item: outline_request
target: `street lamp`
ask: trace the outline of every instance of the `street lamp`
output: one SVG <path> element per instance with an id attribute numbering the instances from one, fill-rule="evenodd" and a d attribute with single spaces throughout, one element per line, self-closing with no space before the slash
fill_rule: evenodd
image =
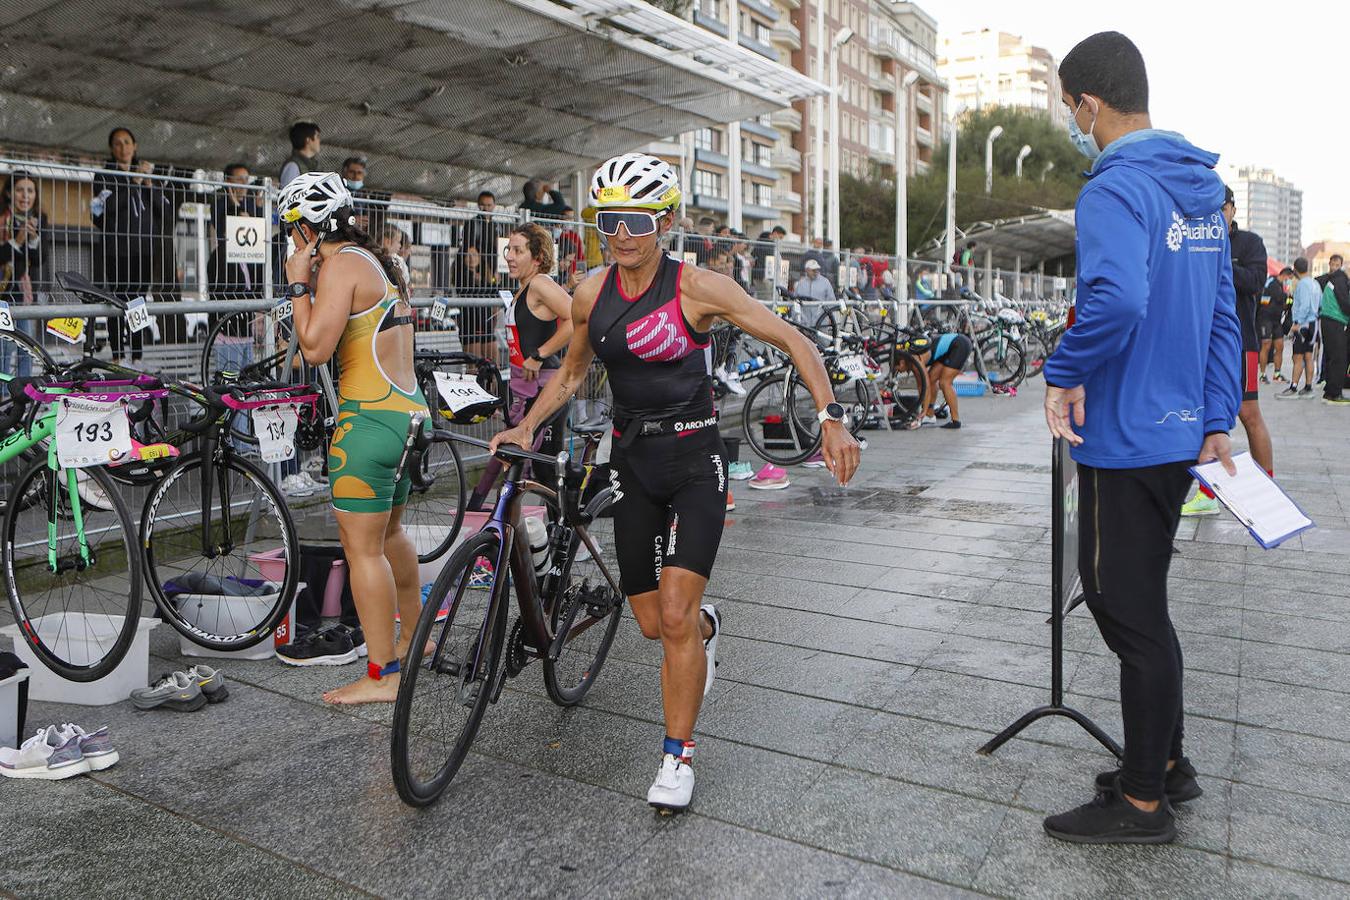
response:
<path id="1" fill-rule="evenodd" d="M 957 174 L 956 157 L 956 145 L 958 133 L 957 119 L 965 111 L 965 105 L 961 104 L 952 110 L 948 125 L 948 134 L 949 148 L 947 182 L 945 236 L 946 268 L 950 271 L 955 251 L 955 209 Z"/>
<path id="2" fill-rule="evenodd" d="M 1001 125 L 996 125 L 989 133 L 986 142 L 986 172 L 985 189 L 986 195 L 990 195 L 992 191 L 993 169 L 993 144 L 996 139 L 1001 136 L 1004 130 Z"/>
<path id="3" fill-rule="evenodd" d="M 1016 159 L 1016 178 L 1020 181 L 1023 175 L 1023 162 L 1032 152 L 1032 147 L 1029 145 L 1024 145 L 1021 149 Z"/>
<path id="4" fill-rule="evenodd" d="M 812 186 L 813 192 L 811 237 L 824 237 L 824 169 L 825 165 L 824 124 L 825 103 L 823 97 L 818 94 L 812 98 L 811 125 L 814 130 L 814 143 L 815 147 Z M 823 72 L 825 64 L 825 17 L 823 13 L 816 16 L 815 53 L 815 70 L 812 75 L 819 78 Z"/>
<path id="5" fill-rule="evenodd" d="M 904 77 L 896 100 L 895 155 L 896 189 L 896 247 L 897 265 L 903 269 L 907 246 L 907 226 L 908 122 L 908 109 L 911 92 L 919 76 L 918 72 L 910 71 Z M 899 300 L 907 301 L 908 278 L 898 278 Z"/>
<path id="6" fill-rule="evenodd" d="M 1043 169 L 1040 181 L 1043 183 L 1048 173 L 1055 168 L 1055 164 L 1053 160 L 1047 162 L 1046 166 Z"/>
<path id="7" fill-rule="evenodd" d="M 839 50 L 854 37 L 855 32 L 850 27 L 843 27 L 836 33 L 829 49 L 830 88 L 829 107 L 831 138 L 830 142 L 829 207 L 829 236 L 835 248 L 840 248 L 839 152 L 840 133 L 839 128 L 838 75 L 839 61 Z"/>

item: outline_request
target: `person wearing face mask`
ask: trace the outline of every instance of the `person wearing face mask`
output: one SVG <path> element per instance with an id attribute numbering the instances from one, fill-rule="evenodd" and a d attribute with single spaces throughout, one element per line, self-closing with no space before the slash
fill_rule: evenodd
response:
<path id="1" fill-rule="evenodd" d="M 389 193 L 370 190 L 367 186 L 369 167 L 365 157 L 353 156 L 344 160 L 341 170 L 341 175 L 344 183 L 353 197 L 359 226 L 369 234 L 378 235 L 383 233 L 387 216 L 388 203 L 391 198 Z"/>
<path id="2" fill-rule="evenodd" d="M 1233 272 L 1216 155 L 1196 148 L 1178 134 L 1153 129 L 1148 110 L 1148 84 L 1144 61 L 1135 45 L 1119 32 L 1102 32 L 1079 42 L 1058 68 L 1073 142 L 1092 164 L 1076 204 L 1077 318 L 1044 365 L 1046 421 L 1053 436 L 1068 441 L 1077 465 L 1079 500 L 1079 569 L 1085 598 L 1107 645 L 1119 658 L 1124 744 L 1123 768 L 1096 776 L 1096 800 L 1043 822 L 1051 837 L 1079 843 L 1163 843 L 1176 839 L 1172 805 L 1202 794 L 1183 751 L 1182 652 L 1168 613 L 1167 581 L 1181 502 L 1191 481 L 1188 466 L 1217 459 L 1233 474 L 1229 434 L 1240 405 L 1241 334 L 1234 308 Z"/>

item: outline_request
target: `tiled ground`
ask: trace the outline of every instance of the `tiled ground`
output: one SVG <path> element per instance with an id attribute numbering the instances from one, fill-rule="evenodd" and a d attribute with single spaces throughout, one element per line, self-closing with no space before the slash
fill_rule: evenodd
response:
<path id="1" fill-rule="evenodd" d="M 847 492 L 827 488 L 824 473 L 795 469 L 791 489 L 766 495 L 740 487 L 710 591 L 727 615 L 718 680 L 700 721 L 697 805 L 682 818 L 657 819 L 643 803 L 661 736 L 657 650 L 626 622 L 602 679 L 581 709 L 562 710 L 547 702 L 537 669 L 527 669 L 490 713 L 473 755 L 444 801 L 425 811 L 402 806 L 389 778 L 389 710 L 325 708 L 320 691 L 355 676 L 354 668 L 296 672 L 273 662 L 230 665 L 232 700 L 188 715 L 34 704 L 30 720 L 111 724 L 124 760 L 109 771 L 61 783 L 0 783 L 5 823 L 0 892 L 39 897 L 77 891 L 98 896 L 751 896 L 786 897 L 1059 896 L 1350 896 L 1350 522 L 1350 415 L 1314 402 L 1267 403 L 1281 479 L 1322 527 L 1275 552 L 1262 552 L 1227 518 L 1184 522 L 1172 579 L 1174 613 L 1186 651 L 1190 749 L 1207 794 L 1181 811 L 1181 840 L 1169 848 L 1080 848 L 1052 842 L 1039 828 L 1042 815 L 1088 798 L 1091 776 L 1112 759 L 1065 720 L 1043 720 L 990 758 L 974 750 L 1006 723 L 1048 697 L 1049 449 L 1039 411 L 1039 382 L 1017 398 L 967 401 L 965 430 L 871 435 L 861 476 Z M 1065 663 L 1070 702 L 1119 736 L 1114 666 L 1083 609 L 1067 623 Z M 152 672 L 181 665 L 173 635 L 156 630 Z"/>

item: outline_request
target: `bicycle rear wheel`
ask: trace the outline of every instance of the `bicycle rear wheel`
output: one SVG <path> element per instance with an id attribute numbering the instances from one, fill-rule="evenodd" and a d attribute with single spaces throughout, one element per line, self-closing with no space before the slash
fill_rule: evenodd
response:
<path id="1" fill-rule="evenodd" d="M 820 442 L 819 423 L 811 427 L 816 412 L 808 390 L 795 371 L 788 375 L 779 373 L 765 379 L 749 391 L 743 407 L 742 428 L 745 438 L 757 455 L 776 466 L 795 465 L 805 460 L 818 449 Z M 792 405 L 804 402 L 810 409 L 794 410 Z"/>
<path id="2" fill-rule="evenodd" d="M 566 634 L 556 659 L 545 658 L 543 665 L 545 685 L 550 698 L 560 706 L 574 706 L 582 700 L 600 673 L 620 622 L 625 596 L 610 585 L 593 555 L 574 530 L 568 546 L 567 558 L 553 590 L 554 603 L 549 615 L 554 635 Z M 614 557 L 613 518 L 603 514 L 614 502 L 613 492 L 607 489 L 593 498 L 585 509 L 592 519 L 587 530 L 599 551 L 609 557 L 604 559 L 607 570 L 617 578 L 617 565 Z"/>
<path id="3" fill-rule="evenodd" d="M 294 523 L 283 498 L 263 471 L 249 461 L 230 455 L 215 462 L 208 507 L 202 475 L 203 457 L 199 452 L 182 457 L 148 496 L 142 513 L 143 557 L 151 594 L 164 620 L 187 639 L 215 651 L 248 649 L 268 638 L 289 609 L 297 588 L 299 549 Z M 204 506 L 208 525 L 203 528 Z"/>
<path id="4" fill-rule="evenodd" d="M 928 388 L 928 378 L 926 369 L 915 356 L 906 351 L 895 349 L 892 353 L 889 370 L 883 382 L 883 391 L 889 394 L 889 398 L 882 397 L 893 404 L 892 418 L 899 425 L 904 426 L 922 416 Z"/>
<path id="5" fill-rule="evenodd" d="M 142 584 L 134 522 L 108 475 L 101 468 L 50 470 L 45 453 L 10 486 L 5 500 L 3 561 L 8 598 L 20 633 L 39 660 L 61 677 L 78 682 L 91 682 L 110 673 L 125 655 L 135 635 L 140 612 Z M 77 501 L 83 527 L 75 519 Z M 69 475 L 77 477 L 72 492 Z"/>
<path id="6" fill-rule="evenodd" d="M 422 610 L 402 664 L 391 738 L 391 769 L 397 792 L 406 804 L 418 807 L 435 802 L 450 784 L 467 755 L 492 694 L 504 645 L 510 584 L 507 572 L 493 572 L 490 587 L 472 586 L 476 569 L 481 579 L 485 567 L 496 568 L 502 546 L 498 534 L 485 531 L 470 538 L 455 551 L 436 580 Z"/>
<path id="7" fill-rule="evenodd" d="M 987 336 L 979 345 L 981 356 L 991 385 L 1014 387 L 1021 383 L 1025 375 L 1025 351 L 1020 341 L 1000 332 Z"/>

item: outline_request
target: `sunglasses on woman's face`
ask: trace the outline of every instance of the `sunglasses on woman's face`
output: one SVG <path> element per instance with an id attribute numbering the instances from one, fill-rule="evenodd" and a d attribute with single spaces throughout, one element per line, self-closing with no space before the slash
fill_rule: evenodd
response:
<path id="1" fill-rule="evenodd" d="M 596 222 L 598 231 L 605 236 L 617 236 L 620 224 L 624 226 L 630 237 L 642 237 L 656 233 L 658 217 L 651 212 L 601 211 L 597 213 Z"/>

